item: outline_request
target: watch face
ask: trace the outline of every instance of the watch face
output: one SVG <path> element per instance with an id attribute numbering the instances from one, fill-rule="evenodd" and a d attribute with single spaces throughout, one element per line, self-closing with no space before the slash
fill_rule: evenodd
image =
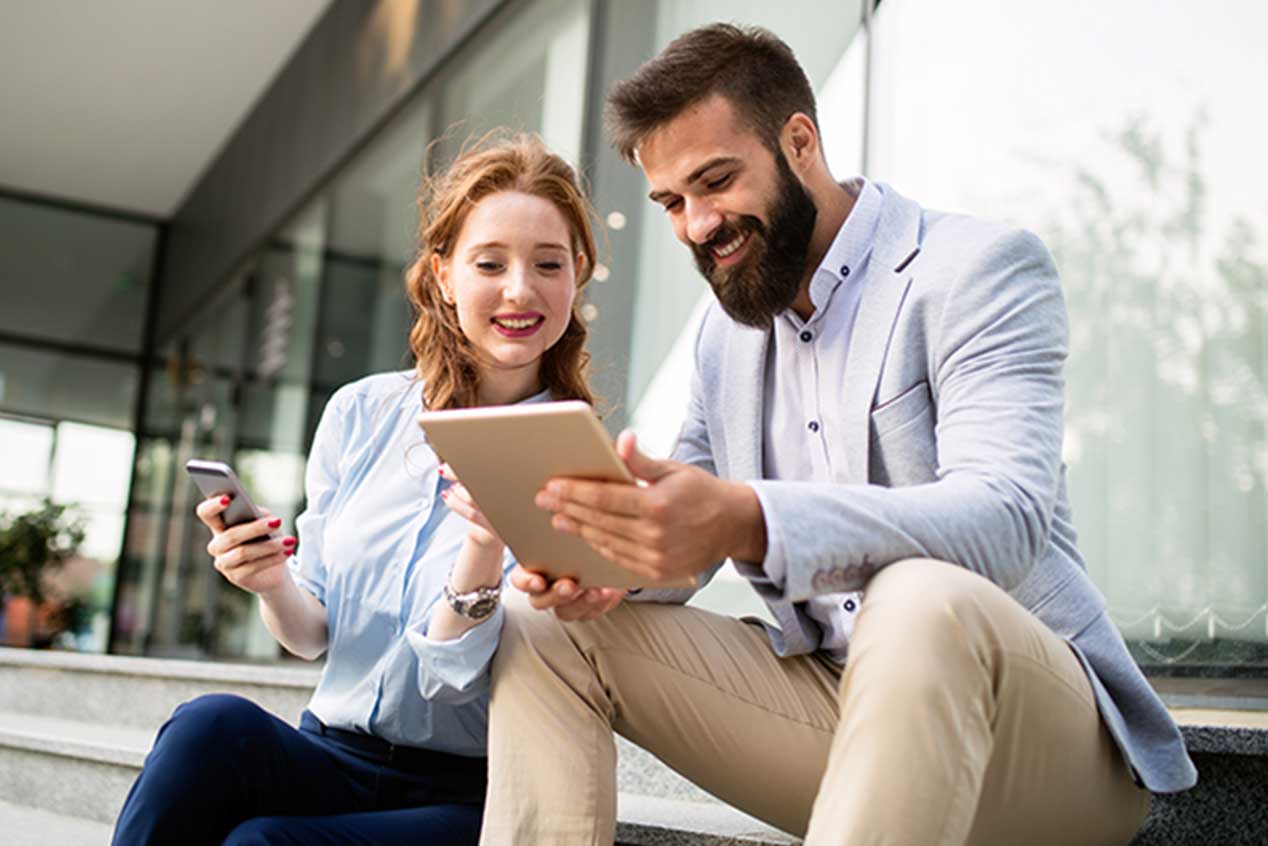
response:
<path id="1" fill-rule="evenodd" d="M 467 607 L 467 611 L 466 616 L 476 619 L 480 619 L 485 617 L 492 613 L 496 608 L 500 599 L 494 595 L 494 597 L 482 598 L 470 603 Z"/>

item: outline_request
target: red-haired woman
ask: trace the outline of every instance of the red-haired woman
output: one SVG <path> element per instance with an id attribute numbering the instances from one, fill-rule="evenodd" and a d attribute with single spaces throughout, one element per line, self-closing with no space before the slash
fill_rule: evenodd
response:
<path id="1" fill-rule="evenodd" d="M 258 594 L 264 623 L 286 650 L 308 659 L 327 654 L 325 668 L 298 730 L 242 697 L 207 695 L 180 706 L 162 729 L 116 825 L 115 843 L 300 844 L 468 844 L 478 838 L 484 792 L 488 669 L 503 623 L 498 591 L 511 558 L 463 489 L 450 479 L 414 421 L 421 410 L 566 399 L 593 400 L 586 382 L 586 331 L 577 302 L 596 262 L 589 210 L 573 169 L 533 137 L 519 136 L 467 152 L 420 190 L 419 256 L 407 272 L 406 287 L 419 316 L 410 335 L 417 371 L 373 375 L 341 387 L 329 401 L 318 427 L 307 467 L 307 510 L 297 519 L 298 549 L 295 537 L 249 542 L 281 525 L 270 517 L 227 529 L 219 517 L 228 502 L 206 499 L 196 511 L 214 535 L 208 547 L 217 568 L 234 586 Z"/>

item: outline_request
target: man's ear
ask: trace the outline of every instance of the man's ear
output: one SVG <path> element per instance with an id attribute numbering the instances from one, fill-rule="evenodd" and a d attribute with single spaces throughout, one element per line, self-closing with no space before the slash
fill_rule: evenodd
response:
<path id="1" fill-rule="evenodd" d="M 453 298 L 449 286 L 449 268 L 447 262 L 443 261 L 439 254 L 433 253 L 430 260 L 431 262 L 432 273 L 439 286 L 442 298 L 447 304 L 453 304 Z"/>
<path id="2" fill-rule="evenodd" d="M 801 112 L 796 112 L 788 118 L 780 133 L 780 145 L 791 168 L 799 174 L 804 174 L 820 156 L 820 144 L 817 131 L 812 118 Z"/>

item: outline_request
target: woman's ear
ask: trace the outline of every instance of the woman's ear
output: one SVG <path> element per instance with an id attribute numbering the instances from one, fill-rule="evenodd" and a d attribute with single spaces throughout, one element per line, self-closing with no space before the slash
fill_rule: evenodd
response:
<path id="1" fill-rule="evenodd" d="M 449 267 L 447 262 L 443 260 L 439 254 L 433 253 L 431 257 L 432 274 L 439 286 L 442 298 L 445 303 L 452 305 L 453 299 L 449 284 Z"/>
<path id="2" fill-rule="evenodd" d="M 587 262 L 586 254 L 580 252 L 576 255 L 575 264 L 575 278 L 579 280 L 582 278 Z M 590 270 L 593 274 L 593 269 Z"/>

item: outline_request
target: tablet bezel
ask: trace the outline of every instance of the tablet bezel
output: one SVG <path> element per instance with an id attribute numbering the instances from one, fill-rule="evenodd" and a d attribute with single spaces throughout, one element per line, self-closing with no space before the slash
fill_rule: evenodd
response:
<path id="1" fill-rule="evenodd" d="M 417 419 L 439 460 L 449 464 L 522 566 L 552 579 L 571 577 L 582 587 L 694 587 L 695 580 L 655 583 L 608 560 L 581 539 L 552 528 L 550 513 L 535 506 L 534 497 L 551 477 L 589 478 L 635 484 L 635 480 L 617 454 L 609 437 L 587 402 L 571 400 L 421 412 Z"/>

